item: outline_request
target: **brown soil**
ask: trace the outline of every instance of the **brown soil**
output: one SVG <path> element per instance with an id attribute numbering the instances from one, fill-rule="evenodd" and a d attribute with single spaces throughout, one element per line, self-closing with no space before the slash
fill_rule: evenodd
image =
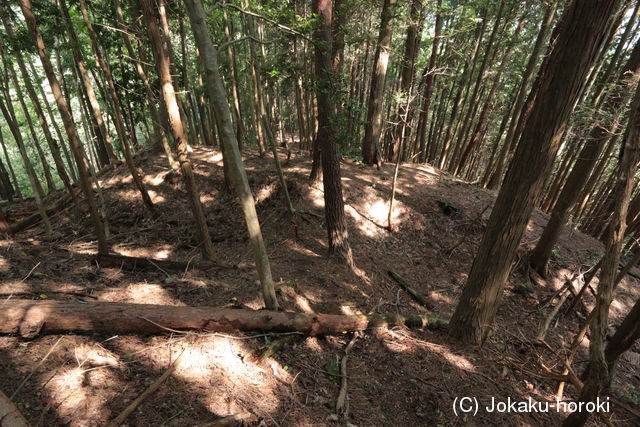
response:
<path id="1" fill-rule="evenodd" d="M 180 353 L 186 354 L 170 378 L 126 420 L 128 425 L 198 425 L 236 414 L 245 414 L 242 423 L 250 425 L 526 425 L 559 424 L 564 414 L 507 414 L 485 413 L 456 417 L 451 406 L 456 397 L 473 396 L 488 404 L 491 398 L 553 400 L 557 384 L 544 368 L 561 371 L 560 359 L 586 315 L 583 307 L 562 318 L 547 332 L 548 347 L 534 344 L 536 333 L 553 303 L 540 308 L 562 285 L 565 277 L 597 260 L 602 244 L 576 231 L 564 233 L 553 263 L 554 277 L 544 286 L 529 283 L 520 260 L 511 275 L 491 338 L 482 348 L 462 346 L 450 341 L 444 333 L 399 329 L 370 331 L 357 337 L 348 357 L 348 417 L 335 413 L 341 378 L 336 370 L 351 336 L 301 338 L 276 355 L 259 362 L 254 355 L 276 335 L 167 334 L 163 336 L 48 336 L 31 340 L 0 336 L 1 389 L 9 396 L 26 380 L 13 399 L 33 425 L 102 425 L 117 415 L 165 371 Z M 284 207 L 272 161 L 249 153 L 246 161 L 281 303 L 285 310 L 330 313 L 427 313 L 386 274 L 391 268 L 434 302 L 432 313 L 448 319 L 452 313 L 481 238 L 495 194 L 446 175 L 432 167 L 410 164 L 401 166 L 393 233 L 385 230 L 393 165 L 387 165 L 380 171 L 346 160 L 342 167 L 348 224 L 356 268 L 352 271 L 326 255 L 326 233 L 322 221 L 322 190 L 306 185 L 311 160 L 303 153 L 283 162 L 295 206 L 321 215 L 291 218 Z M 192 153 L 219 262 L 240 267 L 212 274 L 191 268 L 184 272 L 125 272 L 118 269 L 98 269 L 88 261 L 96 249 L 88 216 L 77 219 L 71 207 L 52 217 L 56 236 L 46 239 L 41 225 L 0 243 L 0 292 L 4 301 L 11 294 L 26 298 L 116 301 L 175 305 L 240 306 L 259 310 L 262 304 L 242 216 L 234 197 L 223 190 L 221 156 L 214 150 L 197 146 Z M 165 158 L 147 152 L 138 158 L 161 219 L 149 219 L 123 166 L 102 176 L 114 252 L 126 255 L 195 262 L 199 259 L 198 241 L 181 178 L 167 174 Z M 636 345 L 620 362 L 613 388 L 615 398 L 637 408 L 640 397 L 640 345 Z M 612 329 L 640 295 L 638 283 L 627 275 L 612 306 Z M 535 242 L 547 217 L 536 211 L 521 247 L 521 257 Z M 610 420 L 621 425 L 637 423 L 633 410 L 614 405 Z M 31 201 L 10 207 L 11 221 L 34 211 Z M 573 367 L 580 373 L 587 356 L 585 342 Z M 565 397 L 575 397 L 575 389 L 568 385 Z M 586 305 L 591 308 L 594 300 L 588 295 Z"/>

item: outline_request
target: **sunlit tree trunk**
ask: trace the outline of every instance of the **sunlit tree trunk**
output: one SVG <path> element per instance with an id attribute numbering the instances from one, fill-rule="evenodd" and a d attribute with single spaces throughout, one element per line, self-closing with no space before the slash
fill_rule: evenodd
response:
<path id="1" fill-rule="evenodd" d="M 62 13 L 67 22 L 66 26 L 71 43 L 74 60 L 89 103 L 90 109 L 97 124 L 98 131 L 104 143 L 104 147 L 108 156 L 110 163 L 115 163 L 117 159 L 110 136 L 107 130 L 99 103 L 95 93 L 94 88 L 89 76 L 84 59 L 80 50 L 80 44 L 66 5 L 66 0 L 59 0 Z"/>
<path id="2" fill-rule="evenodd" d="M 140 77 L 145 87 L 145 92 L 154 129 L 159 142 L 167 157 L 170 168 L 175 168 L 175 162 L 161 115 L 156 107 L 156 98 L 148 78 L 146 71 L 138 61 L 134 61 L 136 71 Z M 129 39 L 129 35 L 122 32 L 122 38 L 128 53 L 131 58 L 137 56 Z M 124 30 L 125 27 L 123 14 L 119 0 L 116 0 L 115 6 L 119 27 Z"/>
<path id="3" fill-rule="evenodd" d="M 234 47 L 230 44 L 227 48 L 227 52 L 229 63 L 232 95 L 233 101 L 233 110 L 236 136 L 241 152 L 244 142 L 244 127 L 242 121 L 242 117 L 239 93 L 238 85 L 237 62 Z M 231 33 L 231 24 L 227 16 L 226 9 L 223 9 L 223 19 L 225 35 L 227 42 L 231 42 L 232 38 Z"/>
<path id="4" fill-rule="evenodd" d="M 31 163 L 18 125 L 15 119 L 15 115 L 11 103 L 11 99 L 6 96 L 5 90 L 0 90 L 0 109 L 7 123 L 17 145 L 31 186 L 36 205 L 43 221 L 47 235 L 52 234 L 52 228 L 46 211 L 46 207 L 43 200 L 43 192 L 35 171 Z"/>
<path id="5" fill-rule="evenodd" d="M 199 0 L 185 0 L 196 42 L 201 52 L 205 72 L 205 76 L 209 98 L 215 111 L 222 144 L 226 147 L 224 153 L 229 160 L 228 162 L 233 185 L 240 200 L 251 243 L 258 272 L 263 288 L 263 295 L 267 308 L 274 310 L 279 309 L 273 283 L 268 256 L 262 236 L 260 226 L 255 207 L 255 202 L 251 192 L 234 131 L 231 115 L 225 90 L 219 73 L 217 59 L 217 50 L 214 46 L 208 29 L 205 12 Z"/>
<path id="6" fill-rule="evenodd" d="M 102 54 L 97 38 L 86 7 L 86 0 L 80 0 L 79 4 L 84 21 L 87 28 L 95 59 L 98 64 L 107 83 L 108 92 L 111 99 L 111 103 L 114 114 L 114 120 L 117 134 L 124 154 L 125 160 L 134 182 L 140 193 L 143 202 L 146 208 L 152 213 L 154 213 L 154 206 L 144 185 L 143 180 L 136 168 L 131 149 L 123 113 L 121 107 L 120 101 L 110 69 Z"/>
<path id="7" fill-rule="evenodd" d="M 394 125 L 391 132 L 392 138 L 388 150 L 388 157 L 389 161 L 393 161 L 396 157 L 401 138 L 409 138 L 410 109 L 415 70 L 415 61 L 419 50 L 419 46 L 421 38 L 421 28 L 423 12 L 423 7 L 424 0 L 412 0 L 410 8 L 409 18 L 402 61 L 399 85 L 399 90 L 402 98 L 392 121 Z M 438 13 L 436 24 L 436 36 L 434 36 L 434 45 L 437 45 L 439 27 L 441 27 L 441 15 Z"/>
<path id="8" fill-rule="evenodd" d="M 507 155 L 517 140 L 516 129 L 519 122 L 522 118 L 522 108 L 524 104 L 531 79 L 534 73 L 535 68 L 539 61 L 541 53 L 550 30 L 556 10 L 557 2 L 553 1 L 547 7 L 541 23 L 539 31 L 520 83 L 520 87 L 517 95 L 511 119 L 503 145 L 493 168 L 487 170 L 483 178 L 483 182 L 486 187 L 493 189 L 497 188 L 501 181 Z"/>
<path id="9" fill-rule="evenodd" d="M 16 48 L 15 53 L 15 59 L 21 74 L 30 100 L 37 117 L 41 129 L 44 135 L 50 149 L 58 175 L 71 197 L 74 204 L 78 209 L 79 207 L 76 194 L 73 190 L 72 185 L 63 162 L 60 152 L 60 146 L 54 139 L 51 132 L 43 111 L 40 100 L 39 100 L 26 68 L 25 63 L 20 50 Z M 4 25 L 10 38 L 14 37 L 13 27 L 9 21 L 3 20 Z M 60 137 L 60 143 L 64 145 L 64 141 Z M 45 98 L 45 103 L 48 105 Z"/>
<path id="10" fill-rule="evenodd" d="M 30 0 L 20 0 L 21 9 L 37 48 L 38 54 L 42 63 L 59 111 L 65 126 L 72 148 L 73 153 L 77 164 L 80 184 L 86 199 L 94 226 L 94 229 L 98 243 L 98 253 L 109 253 L 109 246 L 107 240 L 103 223 L 100 219 L 97 207 L 88 176 L 88 169 L 86 161 L 84 157 L 81 143 L 72 117 L 68 106 L 67 99 L 63 96 L 62 91 L 47 52 L 42 35 L 37 24 L 36 18 L 31 9 L 31 4 Z"/>
<path id="11" fill-rule="evenodd" d="M 203 255 L 205 259 L 215 260 L 214 250 L 194 174 L 193 167 L 188 154 L 188 140 L 182 120 L 174 87 L 169 63 L 170 59 L 167 49 L 170 40 L 161 40 L 160 32 L 154 16 L 150 0 L 139 0 L 145 20 L 152 49 L 154 54 L 157 71 L 161 81 L 164 101 L 176 143 L 181 173 L 182 173 L 196 223 L 202 243 Z"/>

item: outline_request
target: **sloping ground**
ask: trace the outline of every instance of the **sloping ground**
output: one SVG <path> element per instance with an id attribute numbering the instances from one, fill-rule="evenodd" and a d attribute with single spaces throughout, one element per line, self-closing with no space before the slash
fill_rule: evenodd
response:
<path id="1" fill-rule="evenodd" d="M 152 383 L 184 351 L 182 362 L 167 382 L 128 418 L 127 425 L 192 425 L 206 423 L 233 414 L 244 414 L 249 425 L 345 425 L 345 420 L 336 416 L 335 404 L 342 379 L 337 367 L 351 337 L 308 337 L 261 363 L 255 357 L 256 351 L 276 336 L 204 334 L 181 335 L 169 332 L 164 337 L 51 335 L 30 341 L 0 336 L 1 388 L 9 396 L 26 380 L 13 399 L 34 425 L 101 425 L 113 418 Z M 426 166 L 406 164 L 400 170 L 393 234 L 385 229 L 393 166 L 388 164 L 380 171 L 345 160 L 342 167 L 347 216 L 356 269 L 352 271 L 326 256 L 326 233 L 320 216 L 290 217 L 284 208 L 271 158 L 248 153 L 247 168 L 256 199 L 281 304 L 285 310 L 328 313 L 427 312 L 386 275 L 391 268 L 434 302 L 433 313 L 448 318 L 452 313 L 481 238 L 495 195 Z M 370 331 L 358 337 L 348 356 L 348 422 L 354 425 L 525 425 L 558 424 L 562 413 L 524 414 L 485 413 L 456 417 L 451 406 L 456 397 L 471 396 L 486 404 L 495 399 L 553 399 L 557 382 L 548 378 L 543 366 L 560 371 L 560 358 L 585 316 L 580 310 L 560 319 L 547 333 L 548 347 L 534 345 L 536 333 L 550 307 L 540 308 L 563 284 L 564 277 L 597 260 L 602 244 L 578 232 L 566 232 L 553 262 L 557 274 L 546 287 L 528 284 L 519 262 L 510 278 L 490 341 L 481 349 L 450 343 L 444 333 L 398 329 Z M 238 267 L 210 274 L 191 268 L 184 272 L 125 272 L 118 269 L 99 269 L 87 262 L 96 249 L 88 217 L 77 220 L 70 208 L 53 217 L 56 235 L 46 240 L 40 226 L 0 243 L 0 291 L 5 301 L 10 294 L 28 293 L 26 297 L 187 305 L 261 307 L 261 299 L 240 210 L 234 198 L 224 191 L 220 153 L 198 146 L 193 156 L 213 239 L 220 262 Z M 149 219 L 123 166 L 102 177 L 114 251 L 126 255 L 198 262 L 198 242 L 180 177 L 166 173 L 165 158 L 148 152 L 137 159 L 161 214 L 158 220 Z M 283 161 L 295 207 L 322 214 L 322 190 L 307 185 L 310 158 L 305 154 Z M 637 406 L 640 398 L 640 345 L 620 363 L 614 387 L 617 398 Z M 612 307 L 613 325 L 617 324 L 640 294 L 639 284 L 627 276 Z M 546 220 L 543 214 L 535 213 L 522 246 L 522 253 L 535 242 Z M 623 425 L 639 422 L 629 411 L 615 407 L 610 419 Z M 586 357 L 586 343 L 576 359 L 575 369 L 582 370 Z M 13 214 L 34 208 L 27 203 L 12 208 Z M 575 396 L 575 389 L 567 387 L 568 398 Z"/>

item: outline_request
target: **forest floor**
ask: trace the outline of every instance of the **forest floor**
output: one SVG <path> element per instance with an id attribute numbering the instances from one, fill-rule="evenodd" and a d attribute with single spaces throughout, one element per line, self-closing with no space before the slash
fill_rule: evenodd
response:
<path id="1" fill-rule="evenodd" d="M 452 407 L 455 397 L 472 396 L 487 404 L 496 399 L 553 401 L 557 384 L 544 368 L 561 371 L 561 358 L 586 315 L 582 306 L 552 325 L 546 336 L 547 346 L 536 344 L 535 336 L 553 303 L 544 305 L 574 272 L 585 271 L 602 253 L 601 243 L 576 231 L 564 232 L 552 263 L 553 274 L 546 284 L 530 284 L 522 259 L 546 223 L 546 216 L 537 211 L 531 220 L 490 337 L 482 348 L 451 343 L 445 332 L 402 329 L 372 330 L 358 335 L 347 359 L 348 418 L 336 414 L 335 406 L 340 388 L 339 362 L 352 336 L 304 337 L 284 350 L 260 362 L 255 354 L 276 335 L 171 333 L 161 336 L 58 335 L 27 340 L 9 336 L 0 337 L 0 388 L 9 396 L 25 381 L 13 399 L 33 425 L 102 425 L 116 416 L 166 370 L 179 354 L 186 353 L 170 378 L 127 419 L 126 425 L 195 425 L 209 423 L 233 414 L 243 414 L 246 425 L 528 425 L 559 424 L 564 413 L 512 414 L 486 413 L 456 417 Z M 393 165 L 385 165 L 381 171 L 344 160 L 342 168 L 346 213 L 356 267 L 353 271 L 326 255 L 326 232 L 322 221 L 323 192 L 306 184 L 311 161 L 306 152 L 282 161 L 295 207 L 321 215 L 291 218 L 285 209 L 271 157 L 261 158 L 249 151 L 246 162 L 281 304 L 284 310 L 324 313 L 431 313 L 447 319 L 451 316 L 482 236 L 495 194 L 424 165 L 402 164 L 399 175 L 393 233 L 385 229 Z M 47 239 L 40 225 L 0 243 L 0 298 L 16 298 L 113 301 L 173 305 L 263 307 L 241 211 L 234 197 L 224 192 L 220 152 L 196 146 L 192 154 L 219 262 L 239 267 L 212 273 L 192 268 L 182 271 L 125 272 L 116 268 L 98 268 L 89 261 L 96 250 L 89 218 L 75 219 L 71 206 L 52 217 L 56 235 Z M 123 165 L 102 176 L 114 253 L 134 256 L 197 262 L 200 251 L 181 177 L 167 174 L 166 158 L 150 152 L 137 157 L 161 217 L 152 220 L 146 213 Z M 622 426 L 640 422 L 640 345 L 636 344 L 619 364 L 613 387 L 614 396 L 628 408 L 613 404 L 610 420 Z M 618 289 L 612 308 L 612 324 L 616 325 L 640 294 L 639 283 L 628 275 Z M 386 274 L 391 268 L 434 303 L 430 312 L 415 301 Z M 9 208 L 12 221 L 35 210 L 31 200 Z M 580 373 L 587 358 L 587 343 L 583 343 L 573 368 Z M 567 385 L 565 397 L 574 398 L 577 390 Z M 593 298 L 587 294 L 585 305 L 592 308 Z"/>

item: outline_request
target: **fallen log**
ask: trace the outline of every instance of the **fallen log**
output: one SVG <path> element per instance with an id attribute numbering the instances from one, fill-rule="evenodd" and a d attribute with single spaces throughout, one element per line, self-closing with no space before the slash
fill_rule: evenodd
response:
<path id="1" fill-rule="evenodd" d="M 417 328 L 445 329 L 448 321 L 433 316 L 417 315 L 348 315 L 316 314 L 210 307 L 166 306 L 162 305 L 98 302 L 9 300 L 0 305 L 0 334 L 18 334 L 26 338 L 32 338 L 40 334 L 75 332 L 156 334 L 176 330 L 199 330 L 213 332 L 257 331 L 264 332 L 298 332 L 314 335 L 333 335 L 372 328 L 402 326 Z"/>
<path id="2" fill-rule="evenodd" d="M 132 257 L 116 254 L 98 254 L 93 257 L 92 261 L 100 268 L 116 268 L 128 271 L 162 271 L 166 273 L 165 270 L 180 271 L 184 272 L 189 268 L 195 268 L 200 270 L 215 269 L 232 269 L 235 267 L 229 266 L 225 266 L 209 262 L 190 263 L 179 261 L 162 260 L 136 257 Z"/>
<path id="3" fill-rule="evenodd" d="M 41 220 L 41 216 L 39 212 L 35 212 L 27 217 L 9 225 L 9 233 L 14 234 L 25 230 L 37 224 Z M 46 209 L 47 215 L 51 215 L 69 206 L 69 202 L 71 202 L 72 198 L 70 194 L 66 193 L 63 197 L 60 198 L 52 205 Z M 82 192 L 78 189 L 74 189 L 75 195 L 78 196 Z"/>

